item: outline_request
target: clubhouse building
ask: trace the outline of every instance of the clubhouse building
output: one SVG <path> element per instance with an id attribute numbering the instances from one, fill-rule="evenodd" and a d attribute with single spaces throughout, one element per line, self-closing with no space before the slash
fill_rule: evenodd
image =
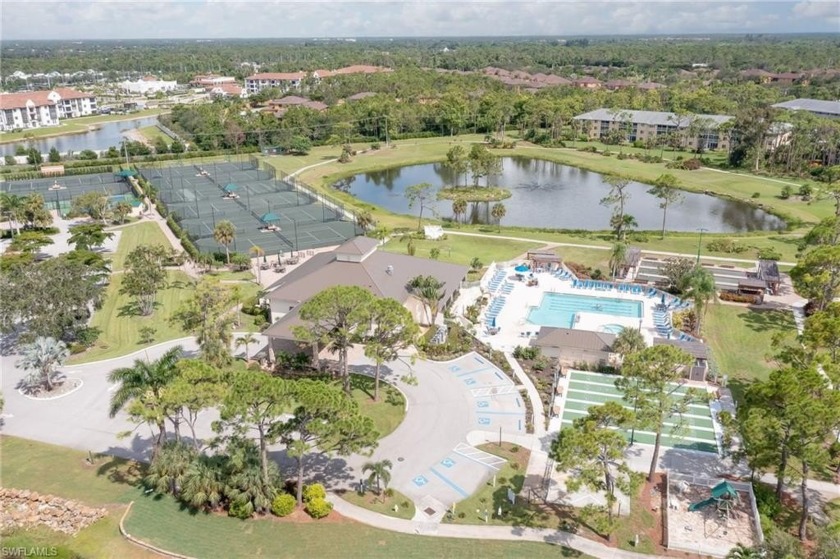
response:
<path id="1" fill-rule="evenodd" d="M 378 251 L 378 240 L 361 236 L 349 240 L 332 251 L 316 254 L 270 287 L 267 297 L 271 308 L 272 324 L 264 333 L 268 338 L 271 361 L 280 352 L 298 353 L 301 349 L 300 343 L 296 340 L 293 329 L 303 323 L 298 314 L 301 305 L 320 292 L 334 285 L 355 286 L 362 287 L 378 297 L 389 297 L 401 302 L 419 324 L 428 324 L 429 320 L 423 303 L 412 294 L 407 287 L 412 278 L 421 275 L 432 275 L 444 284 L 444 295 L 440 302 L 440 310 L 445 308 L 454 300 L 469 267 L 394 253 Z"/>

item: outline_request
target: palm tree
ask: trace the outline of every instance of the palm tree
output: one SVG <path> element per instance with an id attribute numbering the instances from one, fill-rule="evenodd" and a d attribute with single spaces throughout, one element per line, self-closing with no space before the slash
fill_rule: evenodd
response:
<path id="1" fill-rule="evenodd" d="M 622 360 L 628 355 L 644 349 L 646 345 L 644 338 L 639 330 L 635 328 L 625 327 L 621 331 L 616 337 L 611 348 L 612 352 L 620 355 Z"/>
<path id="2" fill-rule="evenodd" d="M 727 553 L 726 559 L 761 559 L 763 555 L 760 550 L 755 548 L 746 546 L 743 544 L 739 543 Z"/>
<path id="3" fill-rule="evenodd" d="M 245 346 L 246 360 L 250 360 L 249 353 L 249 345 L 254 344 L 258 342 L 258 340 L 253 334 L 249 332 L 240 337 L 236 339 L 236 347 Z"/>
<path id="4" fill-rule="evenodd" d="M 209 272 L 214 264 L 215 259 L 212 254 L 208 253 L 200 253 L 196 259 L 196 264 L 201 265 L 205 267 L 205 272 Z"/>
<path id="5" fill-rule="evenodd" d="M 0 212 L 8 218 L 13 231 L 18 235 L 20 232 L 20 222 L 23 220 L 25 199 L 18 195 L 4 192 L 0 194 Z"/>
<path id="6" fill-rule="evenodd" d="M 119 218 L 120 225 L 124 223 L 125 219 L 132 211 L 132 206 L 128 202 L 122 201 L 117 203 L 114 209 L 114 212 Z"/>
<path id="7" fill-rule="evenodd" d="M 457 199 L 452 202 L 452 211 L 454 215 L 456 223 L 460 223 L 461 219 L 460 216 L 465 215 L 467 210 L 467 204 L 466 200 L 462 199 Z"/>
<path id="8" fill-rule="evenodd" d="M 223 457 L 217 456 L 199 455 L 198 459 L 192 462 L 185 474 L 181 490 L 180 498 L 192 508 L 201 510 L 210 509 L 215 509 L 223 499 L 225 486 L 223 480 L 224 474 L 222 467 Z"/>
<path id="9" fill-rule="evenodd" d="M 132 366 L 113 370 L 108 376 L 109 382 L 120 384 L 111 397 L 109 414 L 112 418 L 130 402 L 138 401 L 153 413 L 148 414 L 149 422 L 155 424 L 159 430 L 153 457 L 156 456 L 163 443 L 165 436 L 165 415 L 161 409 L 153 409 L 160 404 L 163 389 L 175 379 L 178 373 L 177 368 L 177 363 L 181 356 L 183 351 L 181 346 L 175 346 L 162 355 L 159 359 L 152 362 L 137 359 Z"/>
<path id="10" fill-rule="evenodd" d="M 152 487 L 159 493 L 170 493 L 176 496 L 183 486 L 186 473 L 196 456 L 196 450 L 191 446 L 178 441 L 167 441 L 149 467 L 149 472 L 144 480 L 146 485 Z"/>
<path id="11" fill-rule="evenodd" d="M 366 232 L 374 226 L 374 221 L 373 217 L 371 213 L 367 211 L 360 213 L 356 215 L 356 223 L 359 228 L 364 232 Z"/>
<path id="12" fill-rule="evenodd" d="M 230 260 L 229 245 L 234 242 L 236 234 L 236 229 L 234 224 L 228 220 L 222 220 L 217 223 L 213 233 L 214 240 L 225 247 L 227 265 L 230 265 Z"/>
<path id="13" fill-rule="evenodd" d="M 47 391 L 51 391 L 53 387 L 53 375 L 55 371 L 69 356 L 69 351 L 65 343 L 50 337 L 38 337 L 33 342 L 22 347 L 22 359 L 15 365 L 29 372 L 34 385 L 43 384 Z"/>
<path id="14" fill-rule="evenodd" d="M 249 249 L 249 253 L 254 257 L 257 258 L 257 264 L 256 266 L 258 274 L 258 283 L 262 284 L 261 283 L 261 269 L 259 259 L 260 257 L 264 256 L 265 252 L 260 246 L 254 245 Z"/>
<path id="15" fill-rule="evenodd" d="M 377 493 L 381 493 L 381 489 L 380 482 L 387 489 L 389 483 L 391 479 L 391 473 L 390 471 L 393 466 L 392 462 L 386 459 L 376 462 L 369 462 L 364 464 L 362 468 L 362 473 L 370 472 L 368 479 L 368 483 L 375 484 L 377 489 Z"/>
<path id="16" fill-rule="evenodd" d="M 429 325 L 433 325 L 439 312 L 439 304 L 445 293 L 443 289 L 445 284 L 433 276 L 424 276 L 420 275 L 411 279 L 408 285 L 410 292 L 422 302 L 427 310 L 427 316 L 429 319 Z"/>
<path id="17" fill-rule="evenodd" d="M 714 276 L 707 270 L 701 267 L 697 267 L 692 273 L 688 282 L 689 287 L 686 297 L 694 302 L 696 318 L 694 335 L 701 336 L 701 322 L 705 315 L 710 300 L 716 299 L 716 286 Z"/>
<path id="18" fill-rule="evenodd" d="M 499 228 L 499 232 L 501 232 L 501 219 L 505 217 L 506 213 L 506 209 L 503 203 L 497 202 L 492 206 L 491 211 L 491 215 L 497 222 Z"/>
<path id="19" fill-rule="evenodd" d="M 612 276 L 614 278 L 618 277 L 618 272 L 623 268 L 627 253 L 627 245 L 621 242 L 617 242 L 612 246 L 609 264 Z"/>

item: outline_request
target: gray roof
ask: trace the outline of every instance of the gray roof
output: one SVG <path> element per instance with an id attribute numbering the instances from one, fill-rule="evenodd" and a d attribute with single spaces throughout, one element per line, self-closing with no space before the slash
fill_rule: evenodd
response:
<path id="1" fill-rule="evenodd" d="M 292 326 L 300 323 L 297 313 L 299 305 L 325 289 L 336 285 L 357 286 L 366 289 L 378 297 L 388 297 L 404 303 L 412 296 L 407 289 L 408 282 L 417 275 L 431 275 L 444 282 L 445 301 L 460 287 L 460 282 L 466 275 L 468 267 L 460 265 L 375 250 L 366 258 L 359 262 L 337 260 L 336 255 L 340 253 L 365 254 L 364 248 L 370 246 L 369 241 L 373 241 L 372 249 L 376 248 L 376 240 L 359 236 L 332 251 L 317 254 L 270 287 L 269 300 L 290 301 L 298 303 L 290 312 L 266 330 L 266 335 L 278 337 L 290 337 Z"/>
<path id="2" fill-rule="evenodd" d="M 708 359 L 709 350 L 707 345 L 697 341 L 686 341 L 675 339 L 658 338 L 654 338 L 654 346 L 659 345 L 668 345 L 677 347 L 688 353 L 696 359 Z"/>
<path id="3" fill-rule="evenodd" d="M 550 347 L 559 348 L 578 349 L 594 351 L 610 352 L 616 336 L 612 334 L 585 330 L 580 330 L 564 328 L 542 327 L 534 343 L 537 347 Z"/>
<path id="4" fill-rule="evenodd" d="M 376 248 L 379 244 L 377 240 L 366 236 L 358 236 L 348 240 L 333 251 L 338 254 L 359 255 L 359 256 L 367 254 Z"/>
<path id="5" fill-rule="evenodd" d="M 667 112 L 611 109 L 601 108 L 576 116 L 573 120 L 622 122 L 629 117 L 631 123 L 640 124 L 688 127 L 691 119 L 687 116 L 679 118 L 675 113 Z M 713 121 L 717 126 L 735 118 L 727 115 L 714 115 L 698 114 L 691 116 L 695 119 L 707 119 Z"/>
<path id="6" fill-rule="evenodd" d="M 779 103 L 772 105 L 772 107 L 793 110 L 803 110 L 815 113 L 819 113 L 840 116 L 840 101 L 829 101 L 803 98 Z"/>

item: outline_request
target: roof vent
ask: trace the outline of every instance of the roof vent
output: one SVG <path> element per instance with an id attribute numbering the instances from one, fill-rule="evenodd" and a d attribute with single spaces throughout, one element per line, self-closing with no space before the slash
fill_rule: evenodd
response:
<path id="1" fill-rule="evenodd" d="M 392 265 L 388 265 L 385 270 L 388 275 L 393 275 L 394 268 Z"/>

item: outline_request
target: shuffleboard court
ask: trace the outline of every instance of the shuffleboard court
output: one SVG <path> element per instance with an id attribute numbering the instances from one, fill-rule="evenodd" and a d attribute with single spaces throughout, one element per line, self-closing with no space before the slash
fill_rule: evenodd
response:
<path id="1" fill-rule="evenodd" d="M 575 419 L 586 416 L 587 410 L 591 407 L 612 401 L 617 402 L 632 410 L 630 405 L 622 399 L 622 392 L 615 387 L 616 376 L 599 373 L 572 370 L 569 374 L 568 387 L 564 395 L 562 423 L 564 427 L 572 424 Z M 715 453 L 719 451 L 711 409 L 707 403 L 691 403 L 682 417 L 683 427 L 674 431 L 677 420 L 666 422 L 660 445 L 664 447 L 694 450 Z M 643 444 L 655 444 L 655 433 L 637 429 L 632 435 L 634 441 Z M 689 387 L 675 385 L 674 394 L 685 394 Z M 625 430 L 624 435 L 629 439 L 632 433 Z"/>

